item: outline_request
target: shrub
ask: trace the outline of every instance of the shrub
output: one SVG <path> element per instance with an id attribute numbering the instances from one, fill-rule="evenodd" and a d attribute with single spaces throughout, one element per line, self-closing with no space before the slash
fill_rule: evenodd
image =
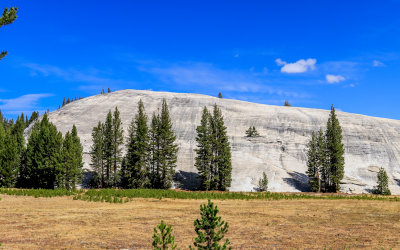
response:
<path id="1" fill-rule="evenodd" d="M 177 245 L 175 243 L 175 238 L 172 234 L 172 226 L 170 225 L 165 224 L 165 223 L 162 219 L 160 224 L 155 227 L 154 228 L 153 241 L 152 245 L 155 250 L 157 250 L 176 249 Z"/>

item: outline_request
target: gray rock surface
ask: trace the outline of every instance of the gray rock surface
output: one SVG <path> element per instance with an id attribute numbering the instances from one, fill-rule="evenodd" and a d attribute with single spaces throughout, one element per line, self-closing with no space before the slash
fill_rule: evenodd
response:
<path id="1" fill-rule="evenodd" d="M 223 99 L 197 94 L 191 94 L 129 90 L 124 90 L 111 93 L 89 97 L 71 103 L 56 111 L 50 113 L 49 118 L 63 134 L 76 124 L 84 149 L 85 168 L 90 168 L 90 158 L 88 154 L 90 150 L 92 128 L 97 125 L 99 120 L 104 121 L 108 111 L 117 107 L 120 111 L 125 133 L 130 122 L 137 111 L 137 103 L 141 98 L 144 103 L 149 119 L 152 113 L 157 111 L 161 104 L 163 98 L 167 99 L 179 147 L 177 176 L 188 188 L 196 185 L 196 170 L 194 166 L 196 127 L 199 123 L 203 106 L 211 107 L 215 102 L 222 110 L 232 149 L 232 183 L 230 191 L 254 191 L 263 170 L 267 173 L 270 191 L 308 191 L 306 171 L 306 146 L 310 138 L 311 132 L 325 127 L 330 111 L 305 108 L 264 105 L 235 100 Z M 376 183 L 376 174 L 380 167 L 386 168 L 389 178 L 390 188 L 394 194 L 400 194 L 400 121 L 347 113 L 338 111 L 337 114 L 343 130 L 343 142 L 345 146 L 345 175 L 342 186 L 342 191 L 352 193 L 370 192 Z M 245 132 L 249 126 L 255 126 L 261 136 L 256 138 L 245 138 Z M 29 133 L 29 127 L 25 135 Z"/>

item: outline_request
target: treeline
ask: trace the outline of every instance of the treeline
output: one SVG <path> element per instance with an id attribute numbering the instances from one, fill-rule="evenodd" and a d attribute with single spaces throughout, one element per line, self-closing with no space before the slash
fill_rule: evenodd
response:
<path id="1" fill-rule="evenodd" d="M 33 126 L 26 145 L 23 134 L 25 129 L 33 122 L 35 122 L 38 116 L 38 112 L 33 112 L 30 119 L 21 114 L 17 119 L 15 123 L 11 120 L 5 120 L 0 113 L 0 187 L 40 188 L 52 189 L 57 188 L 73 189 L 80 182 L 82 174 L 82 149 L 75 125 L 64 137 L 48 119 L 47 114 L 45 114 L 40 122 L 36 122 Z"/>
<path id="2" fill-rule="evenodd" d="M 122 149 L 124 142 L 122 124 L 120 118 L 120 113 L 116 107 L 113 113 L 110 110 L 104 123 L 99 121 L 98 125 L 93 128 L 92 136 L 93 142 L 91 149 L 92 166 L 94 171 L 94 177 L 91 186 L 101 188 L 111 187 L 132 188 L 145 188 L 166 189 L 171 188 L 176 166 L 178 148 L 175 142 L 176 137 L 172 129 L 172 123 L 165 98 L 161 106 L 161 111 L 158 115 L 154 113 L 149 125 L 148 120 L 142 100 L 139 101 L 137 113 L 130 124 L 128 130 L 128 137 L 125 143 L 126 149 L 126 154 L 122 157 Z"/>

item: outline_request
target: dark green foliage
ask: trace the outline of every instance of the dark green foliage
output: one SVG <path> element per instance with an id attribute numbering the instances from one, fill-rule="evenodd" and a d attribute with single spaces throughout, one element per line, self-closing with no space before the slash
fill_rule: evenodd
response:
<path id="1" fill-rule="evenodd" d="M 211 140 L 211 125 L 210 127 L 211 116 L 206 107 L 204 107 L 200 126 L 196 127 L 197 135 L 196 139 L 197 145 L 197 149 L 195 149 L 196 154 L 195 163 L 195 167 L 197 168 L 201 184 L 201 190 L 210 190 L 211 186 L 211 163 L 212 159 Z"/>
<path id="2" fill-rule="evenodd" d="M 111 93 L 111 89 L 109 87 L 108 89 L 108 93 Z"/>
<path id="3" fill-rule="evenodd" d="M 318 134 L 316 145 L 317 149 L 316 153 L 317 158 L 316 167 L 318 168 L 319 172 L 317 172 L 318 184 L 319 188 L 318 191 L 329 192 L 328 189 L 329 185 L 329 176 L 330 170 L 329 165 L 327 161 L 327 157 L 326 138 L 321 128 Z"/>
<path id="4" fill-rule="evenodd" d="M 20 155 L 18 147 L 18 143 L 15 137 L 7 126 L 4 126 L 3 122 L 0 121 L 0 187 L 13 187 L 17 180 L 18 169 L 20 161 Z"/>
<path id="5" fill-rule="evenodd" d="M 380 169 L 377 175 L 377 185 L 378 186 L 374 187 L 374 194 L 385 195 L 391 195 L 391 192 L 388 186 L 388 177 L 386 172 L 384 168 L 380 168 Z"/>
<path id="6" fill-rule="evenodd" d="M 145 113 L 143 102 L 140 100 L 138 104 L 138 111 L 131 123 L 128 132 L 129 134 L 127 146 L 127 151 L 124 164 L 125 164 L 123 173 L 121 175 L 123 180 L 121 184 L 123 188 L 142 188 L 150 186 L 149 175 L 150 174 L 149 167 L 149 130 L 147 124 L 148 117 Z"/>
<path id="7" fill-rule="evenodd" d="M 35 121 L 39 116 L 39 112 L 36 111 L 32 112 L 32 113 L 26 125 L 26 127 L 27 127 L 34 122 L 35 122 Z"/>
<path id="8" fill-rule="evenodd" d="M 161 250 L 176 249 L 177 245 L 175 243 L 175 238 L 172 234 L 172 226 L 170 225 L 164 224 L 166 223 L 162 220 L 161 219 L 161 224 L 157 225 L 154 229 L 153 237 L 153 244 L 152 242 L 153 249 L 157 250 Z"/>
<path id="9" fill-rule="evenodd" d="M 336 115 L 334 108 L 332 104 L 330 116 L 327 123 L 326 135 L 326 141 L 327 163 L 329 166 L 329 182 L 326 189 L 330 192 L 336 192 L 340 190 L 340 182 L 344 176 L 344 147 L 342 143 L 342 130 Z"/>
<path id="10" fill-rule="evenodd" d="M 263 172 L 263 174 L 262 178 L 260 178 L 258 185 L 258 191 L 263 192 L 267 191 L 268 187 L 268 180 L 267 176 L 265 172 Z"/>
<path id="11" fill-rule="evenodd" d="M 166 189 L 171 188 L 176 166 L 177 158 L 178 147 L 176 143 L 175 144 L 176 137 L 172 128 L 172 122 L 169 113 L 168 107 L 165 99 L 163 99 L 160 117 L 159 120 L 158 133 L 159 139 L 158 137 L 159 146 L 158 155 L 160 182 L 156 187 L 157 188 Z"/>
<path id="12" fill-rule="evenodd" d="M 255 127 L 256 126 L 250 126 L 248 130 L 246 130 L 246 136 L 249 137 L 258 137 L 260 136 L 258 132 Z"/>
<path id="13" fill-rule="evenodd" d="M 218 98 L 222 98 L 220 99 L 224 98 L 222 97 L 222 93 L 220 92 L 219 91 Z"/>
<path id="14" fill-rule="evenodd" d="M 285 100 L 284 105 L 285 106 L 289 107 L 292 106 L 287 100 Z"/>
<path id="15" fill-rule="evenodd" d="M 123 145 L 123 134 L 122 123 L 120 117 L 120 113 L 117 107 L 116 106 L 114 113 L 113 112 L 112 129 L 112 169 L 113 181 L 112 185 L 115 187 L 118 186 L 119 180 L 119 176 L 118 176 L 121 165 L 122 159 L 122 150 L 121 146 Z"/>
<path id="16" fill-rule="evenodd" d="M 27 179 L 23 181 L 27 187 L 51 189 L 58 187 L 62 181 L 60 178 L 60 174 L 62 166 L 62 146 L 63 140 L 62 135 L 53 124 L 49 121 L 46 113 L 41 121 L 35 124 L 32 130 L 28 140 L 26 155 L 26 172 L 23 176 Z"/>
<path id="17" fill-rule="evenodd" d="M 206 108 L 204 108 L 201 123 L 197 128 L 197 135 L 196 139 L 197 143 L 195 165 L 199 172 L 201 184 L 201 189 L 208 190 L 219 190 L 223 191 L 230 187 L 231 181 L 231 173 L 232 169 L 231 164 L 231 156 L 230 147 L 221 111 L 216 104 L 214 105 L 213 114 L 211 115 Z"/>
<path id="18" fill-rule="evenodd" d="M 160 182 L 160 177 L 159 172 L 160 174 L 159 154 L 160 142 L 159 137 L 160 139 L 159 132 L 160 120 L 159 115 L 157 115 L 153 114 L 149 132 L 149 141 L 150 139 L 149 146 L 149 175 L 150 187 L 152 188 L 156 188 L 160 186 L 159 184 Z"/>
<path id="19" fill-rule="evenodd" d="M 93 187 L 97 187 L 101 188 L 105 187 L 105 178 L 104 145 L 104 125 L 99 121 L 97 126 L 93 128 L 92 133 L 92 144 L 90 153 L 91 157 L 91 165 L 95 175 L 94 178 L 94 182 L 95 186 Z"/>
<path id="20" fill-rule="evenodd" d="M 97 127 L 94 127 L 92 131 L 92 136 L 93 144 L 91 148 L 91 154 L 92 164 L 95 174 L 95 178 L 94 183 L 97 183 L 98 187 L 104 188 L 107 187 L 117 187 L 119 184 L 119 173 L 122 161 L 122 151 L 121 147 L 123 143 L 123 134 L 122 125 L 119 112 L 116 107 L 113 114 L 110 110 L 108 113 L 104 124 L 99 122 Z"/>
<path id="21" fill-rule="evenodd" d="M 318 149 L 317 142 L 317 138 L 315 132 L 312 132 L 312 137 L 309 143 L 308 142 L 307 161 L 307 171 L 306 173 L 309 178 L 309 182 L 310 188 L 312 192 L 317 192 L 320 190 L 319 187 L 319 171 L 320 171 L 318 163 L 318 157 L 317 153 Z"/>
<path id="22" fill-rule="evenodd" d="M 223 245 L 220 245 L 220 242 L 228 231 L 229 226 L 227 222 L 222 221 L 218 214 L 219 211 L 217 206 L 215 206 L 209 199 L 207 204 L 202 204 L 200 207 L 200 212 L 201 218 L 194 221 L 194 225 L 197 236 L 194 240 L 193 244 L 195 248 L 200 249 L 231 249 L 230 245 L 229 239 L 226 239 Z M 192 249 L 192 246 L 188 246 Z"/>
<path id="23" fill-rule="evenodd" d="M 13 23 L 17 18 L 17 12 L 18 8 L 16 7 L 11 7 L 10 9 L 6 8 L 4 10 L 1 16 L 0 17 L 0 28 L 5 25 L 7 25 Z M 1 51 L 0 54 L 0 60 L 5 57 L 8 53 L 7 51 Z"/>
<path id="24" fill-rule="evenodd" d="M 63 161 L 63 165 L 60 178 L 62 181 L 58 187 L 68 189 L 75 189 L 77 183 L 81 180 L 82 176 L 82 169 L 83 165 L 82 158 L 82 154 L 83 148 L 80 142 L 75 125 L 74 125 L 71 132 L 67 132 L 64 139 L 63 144 L 62 153 Z"/>
<path id="25" fill-rule="evenodd" d="M 231 174 L 232 170 L 231 161 L 231 155 L 230 146 L 226 130 L 227 129 L 224 124 L 222 113 L 218 106 L 215 103 L 213 111 L 213 115 L 210 122 L 211 128 L 211 146 L 213 157 L 211 163 L 211 172 L 212 174 L 211 189 L 219 190 L 224 191 L 231 186 Z"/>

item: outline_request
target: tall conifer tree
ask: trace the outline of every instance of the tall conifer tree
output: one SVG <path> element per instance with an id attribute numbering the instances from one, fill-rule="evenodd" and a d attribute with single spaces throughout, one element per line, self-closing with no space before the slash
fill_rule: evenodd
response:
<path id="1" fill-rule="evenodd" d="M 18 144 L 15 137 L 11 134 L 10 129 L 5 126 L 1 120 L 0 122 L 0 187 L 14 187 L 17 180 L 18 169 L 20 161 L 20 155 L 18 151 Z"/>
<path id="2" fill-rule="evenodd" d="M 315 132 L 312 132 L 312 137 L 309 143 L 308 142 L 308 146 L 307 159 L 308 157 L 307 166 L 307 174 L 309 178 L 309 182 L 310 188 L 312 192 L 316 192 L 319 191 L 319 187 L 318 176 L 319 171 L 317 151 L 317 138 Z"/>
<path id="3" fill-rule="evenodd" d="M 104 124 L 103 124 L 99 121 L 97 126 L 93 128 L 92 133 L 92 144 L 90 153 L 91 157 L 91 165 L 93 169 L 95 174 L 94 179 L 95 184 L 96 182 L 96 186 L 101 188 L 105 187 L 105 165 L 104 158 L 105 160 L 104 153 Z"/>
<path id="4" fill-rule="evenodd" d="M 336 192 L 340 190 L 340 182 L 344 176 L 344 146 L 342 143 L 342 130 L 336 115 L 334 108 L 332 104 L 330 116 L 327 123 L 326 136 L 327 161 L 329 165 L 330 172 L 329 181 L 330 181 L 329 186 L 329 192 Z"/>
<path id="5" fill-rule="evenodd" d="M 212 149 L 213 155 L 212 166 L 211 170 L 214 174 L 213 175 L 213 180 L 211 184 L 214 188 L 223 191 L 230 187 L 231 183 L 231 173 L 232 169 L 231 162 L 231 153 L 230 146 L 226 130 L 227 129 L 224 124 L 222 113 L 218 106 L 215 103 L 213 113 L 210 124 L 211 124 Z"/>
<path id="6" fill-rule="evenodd" d="M 131 123 L 129 127 L 129 134 L 127 146 L 126 161 L 125 163 L 126 169 L 123 174 L 127 185 L 126 188 L 143 188 L 149 186 L 149 131 L 147 124 L 148 117 L 145 113 L 144 106 L 141 99 L 138 104 L 138 109 L 137 113 Z"/>
<path id="7" fill-rule="evenodd" d="M 159 141 L 160 145 L 159 149 L 158 158 L 160 169 L 161 178 L 160 179 L 160 186 L 157 188 L 166 189 L 171 188 L 176 166 L 177 158 L 178 147 L 176 143 L 175 144 L 176 137 L 172 128 L 172 124 L 167 104 L 165 99 L 163 99 L 160 117 L 158 131 L 159 129 Z"/>
<path id="8" fill-rule="evenodd" d="M 116 106 L 114 113 L 113 112 L 112 127 L 112 169 L 113 181 L 112 185 L 115 187 L 118 185 L 119 181 L 119 177 L 118 175 L 120 170 L 122 159 L 122 150 L 121 146 L 123 145 L 123 134 L 122 123 L 120 117 L 120 113 L 117 107 Z"/>
<path id="9" fill-rule="evenodd" d="M 196 140 L 197 142 L 197 149 L 195 149 L 196 154 L 195 162 L 195 166 L 198 171 L 201 183 L 201 189 L 206 190 L 210 190 L 211 180 L 211 172 L 210 165 L 212 158 L 211 144 L 210 139 L 211 141 L 210 117 L 211 116 L 207 108 L 204 107 L 201 120 L 201 124 L 196 128 L 197 134 Z"/>
<path id="10" fill-rule="evenodd" d="M 104 187 L 108 187 L 106 188 L 112 187 L 113 183 L 112 173 L 113 157 L 113 141 L 114 143 L 113 136 L 113 119 L 111 110 L 110 110 L 107 115 L 106 120 L 104 124 L 103 133 L 104 138 L 103 142 L 103 146 L 104 168 L 105 174 L 104 181 Z"/>
<path id="11" fill-rule="evenodd" d="M 150 187 L 153 188 L 159 188 L 161 180 L 160 175 L 159 153 L 160 151 L 160 137 L 159 132 L 160 120 L 159 115 L 157 115 L 153 113 L 153 114 L 150 126 L 149 135 L 149 170 L 149 175 Z"/>

